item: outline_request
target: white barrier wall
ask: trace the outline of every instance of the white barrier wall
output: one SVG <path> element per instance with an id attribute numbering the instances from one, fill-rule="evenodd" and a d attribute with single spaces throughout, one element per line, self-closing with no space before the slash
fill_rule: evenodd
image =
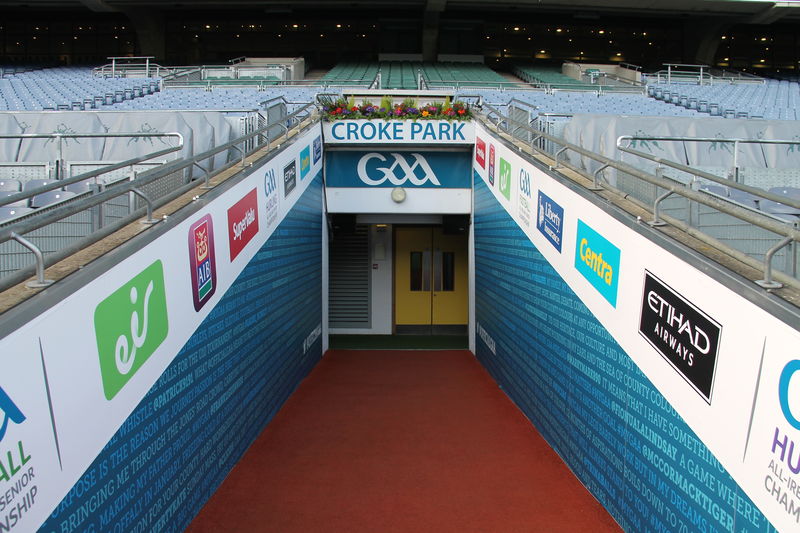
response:
<path id="1" fill-rule="evenodd" d="M 800 521 L 800 324 L 787 324 L 718 281 L 690 261 L 673 255 L 646 236 L 538 169 L 479 126 L 476 130 L 475 205 L 477 355 L 614 517 L 628 530 L 711 531 L 770 531 L 761 513 L 780 531 L 798 531 Z"/>
<path id="2" fill-rule="evenodd" d="M 61 531 L 152 531 L 162 529 L 165 523 L 186 525 L 247 446 L 321 354 L 322 244 L 321 128 L 316 127 L 188 218 L 0 340 L 0 360 L 8 371 L 0 379 L 0 409 L 5 418 L 0 430 L 0 530 L 34 531 L 56 510 L 43 529 Z M 266 342 L 274 334 L 281 342 Z"/>

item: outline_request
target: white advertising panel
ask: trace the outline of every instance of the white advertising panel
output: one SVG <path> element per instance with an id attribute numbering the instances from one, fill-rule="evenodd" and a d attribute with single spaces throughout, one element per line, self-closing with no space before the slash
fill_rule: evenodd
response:
<path id="1" fill-rule="evenodd" d="M 775 317 L 614 218 L 588 200 L 560 184 L 494 139 L 487 130 L 477 125 L 474 169 L 530 240 L 736 480 L 765 515 L 781 531 L 797 531 L 800 527 L 800 332 Z"/>
<path id="2" fill-rule="evenodd" d="M 301 136 L 296 142 L 192 216 L 19 329 L 0 340 L 0 357 L 13 372 L 0 376 L 0 408 L 6 416 L 0 434 L 0 494 L 15 494 L 0 503 L 0 523 L 14 530 L 34 531 L 50 514 L 169 365 L 199 325 L 322 170 L 321 129 L 318 125 Z M 190 384 L 190 375 L 176 383 L 174 390 L 153 402 L 154 408 L 168 414 L 171 397 Z"/>

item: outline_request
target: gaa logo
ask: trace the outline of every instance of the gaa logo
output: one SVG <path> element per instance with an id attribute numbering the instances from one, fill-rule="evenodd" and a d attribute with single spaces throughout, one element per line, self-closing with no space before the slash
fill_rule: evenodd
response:
<path id="1" fill-rule="evenodd" d="M 398 153 L 388 153 L 392 160 L 388 166 L 379 166 L 369 165 L 370 161 L 375 160 L 385 163 L 389 163 L 389 159 L 377 152 L 372 152 L 364 155 L 358 162 L 357 171 L 359 179 L 367 185 L 377 186 L 387 181 L 396 186 L 400 186 L 408 182 L 416 186 L 421 186 L 428 182 L 436 186 L 441 185 L 427 160 L 420 153 L 410 153 L 411 163 L 407 160 L 405 155 Z M 380 176 L 376 176 L 376 171 Z"/>

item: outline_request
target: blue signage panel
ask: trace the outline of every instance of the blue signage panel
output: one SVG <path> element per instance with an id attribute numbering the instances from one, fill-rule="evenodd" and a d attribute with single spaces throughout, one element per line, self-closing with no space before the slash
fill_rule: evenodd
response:
<path id="1" fill-rule="evenodd" d="M 391 187 L 454 188 L 471 188 L 471 152 L 380 151 L 327 151 L 326 156 L 327 166 L 326 181 L 327 187 Z"/>
<path id="2" fill-rule="evenodd" d="M 579 219 L 577 229 L 575 259 L 575 267 L 600 293 L 612 306 L 616 307 L 620 260 L 620 249 Z"/>
<path id="3" fill-rule="evenodd" d="M 537 223 L 537 228 L 556 249 L 557 251 L 561 252 L 564 213 L 562 207 L 545 194 L 539 191 L 538 196 Z"/>

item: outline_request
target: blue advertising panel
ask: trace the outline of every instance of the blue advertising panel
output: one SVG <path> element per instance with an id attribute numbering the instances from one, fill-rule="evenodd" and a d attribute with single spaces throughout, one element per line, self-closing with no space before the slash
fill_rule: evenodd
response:
<path id="1" fill-rule="evenodd" d="M 328 187 L 382 187 L 467 188 L 471 188 L 471 152 L 381 151 L 326 151 L 326 183 Z"/>

